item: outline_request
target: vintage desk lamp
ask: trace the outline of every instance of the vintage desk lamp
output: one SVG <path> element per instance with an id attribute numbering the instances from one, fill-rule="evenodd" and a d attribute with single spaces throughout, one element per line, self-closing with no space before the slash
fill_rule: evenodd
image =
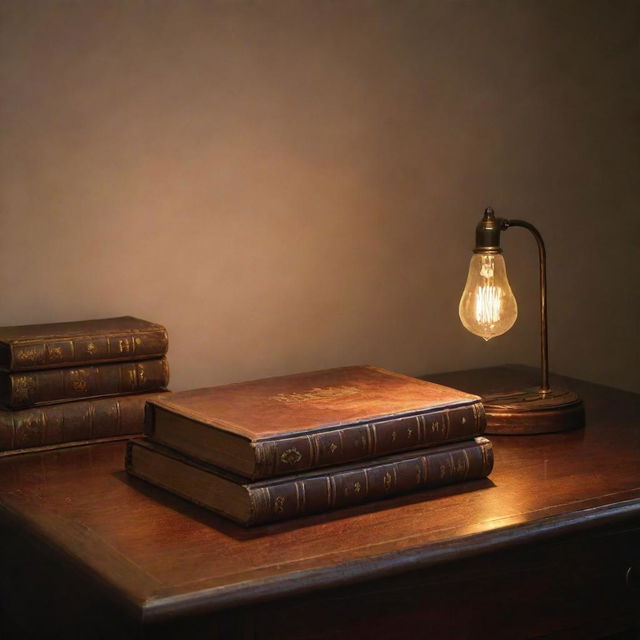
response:
<path id="1" fill-rule="evenodd" d="M 487 208 L 482 219 L 476 228 L 476 243 L 470 263 L 467 281 L 459 305 L 459 315 L 465 329 L 487 340 L 504 333 L 512 327 L 517 317 L 517 304 L 508 282 L 505 264 L 500 245 L 500 232 L 513 227 L 524 227 L 534 235 L 538 245 L 539 257 L 541 335 L 541 380 L 539 388 L 506 390 L 484 396 L 483 400 L 487 417 L 487 434 L 531 434 L 557 432 L 584 426 L 584 408 L 579 396 L 568 390 L 550 386 L 548 370 L 546 272 L 546 255 L 544 243 L 538 230 L 531 224 L 522 220 L 496 218 L 492 209 Z"/>

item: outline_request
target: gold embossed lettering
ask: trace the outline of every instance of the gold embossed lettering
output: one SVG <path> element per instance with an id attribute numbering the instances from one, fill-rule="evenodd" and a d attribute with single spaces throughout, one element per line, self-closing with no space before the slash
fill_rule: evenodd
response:
<path id="1" fill-rule="evenodd" d="M 289 394 L 283 393 L 276 394 L 273 398 L 279 402 L 288 403 L 299 403 L 310 402 L 327 401 L 362 393 L 358 387 L 342 386 L 327 387 L 325 388 L 317 387 L 313 388 L 306 392 L 294 393 Z"/>
<path id="2" fill-rule="evenodd" d="M 332 442 L 329 446 L 329 450 L 331 454 L 335 453 L 338 447 L 335 442 Z"/>
<path id="3" fill-rule="evenodd" d="M 359 482 L 355 482 L 354 485 L 354 491 L 356 494 L 360 494 L 361 490 L 361 483 Z"/>
<path id="4" fill-rule="evenodd" d="M 397 435 L 396 431 L 393 431 L 391 436 L 392 442 L 395 442 Z"/>
<path id="5" fill-rule="evenodd" d="M 464 416 L 462 416 L 461 420 L 461 424 L 466 424 L 466 417 Z"/>
<path id="6" fill-rule="evenodd" d="M 284 511 L 285 497 L 283 496 L 279 496 L 275 498 L 274 507 L 274 511 L 277 513 L 281 513 Z"/>
<path id="7" fill-rule="evenodd" d="M 92 356 L 93 356 L 97 349 L 96 345 L 92 342 L 91 342 L 87 345 L 86 349 L 89 355 Z"/>
<path id="8" fill-rule="evenodd" d="M 413 434 L 413 430 L 412 428 L 408 428 L 407 431 L 407 437 L 408 439 L 412 439 Z"/>
<path id="9" fill-rule="evenodd" d="M 387 492 L 391 489 L 392 483 L 392 477 L 391 475 L 388 471 L 384 476 L 383 480 L 385 491 L 388 491 Z"/>

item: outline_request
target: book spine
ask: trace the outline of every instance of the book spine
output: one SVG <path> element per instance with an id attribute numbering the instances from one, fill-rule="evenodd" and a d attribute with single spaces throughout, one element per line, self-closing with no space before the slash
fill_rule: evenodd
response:
<path id="1" fill-rule="evenodd" d="M 267 523 L 373 501 L 390 496 L 456 483 L 484 478 L 491 472 L 493 465 L 492 445 L 486 438 L 479 438 L 468 445 L 437 451 L 408 459 L 295 480 L 280 482 L 250 490 L 251 516 L 250 525 Z"/>
<path id="2" fill-rule="evenodd" d="M 58 404 L 16 411 L 0 411 L 0 452 L 26 448 L 47 446 L 68 442 L 87 440 L 138 433 L 142 431 L 145 402 L 156 394 L 140 394 Z"/>
<path id="3" fill-rule="evenodd" d="M 393 453 L 432 446 L 454 441 L 469 439 L 484 433 L 486 422 L 485 412 L 481 401 L 471 404 L 355 426 L 278 440 L 258 442 L 255 447 L 256 469 L 254 479 L 288 474 L 300 471 L 373 458 Z"/>
<path id="4" fill-rule="evenodd" d="M 144 359 L 163 356 L 168 350 L 168 337 L 165 329 L 159 327 L 147 331 L 125 332 L 107 335 L 101 334 L 62 339 L 20 341 L 9 344 L 9 371 L 19 371 L 45 369 L 97 363 Z"/>
<path id="5" fill-rule="evenodd" d="M 165 358 L 78 368 L 70 368 L 35 371 L 20 373 L 0 373 L 1 390 L 0 400 L 5 406 L 14 409 L 26 408 L 42 404 L 93 397 L 116 395 L 156 391 L 164 389 L 168 383 L 169 375 L 168 364 Z"/>

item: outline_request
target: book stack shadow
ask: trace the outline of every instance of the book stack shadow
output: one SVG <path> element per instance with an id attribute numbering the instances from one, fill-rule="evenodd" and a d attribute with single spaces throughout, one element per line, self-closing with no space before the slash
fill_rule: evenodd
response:
<path id="1" fill-rule="evenodd" d="M 480 397 L 371 366 L 352 366 L 174 393 L 150 400 L 146 405 L 145 437 L 128 441 L 125 462 L 126 470 L 132 475 L 189 500 L 245 526 L 264 524 L 374 501 L 392 496 L 482 479 L 491 472 L 493 464 L 492 444 L 482 434 L 487 423 Z"/>
<path id="2" fill-rule="evenodd" d="M 52 447 L 121 438 L 143 431 L 145 401 L 167 390 L 169 371 L 165 355 L 168 348 L 167 332 L 161 325 L 127 316 L 106 319 L 0 328 L 0 456 Z"/>

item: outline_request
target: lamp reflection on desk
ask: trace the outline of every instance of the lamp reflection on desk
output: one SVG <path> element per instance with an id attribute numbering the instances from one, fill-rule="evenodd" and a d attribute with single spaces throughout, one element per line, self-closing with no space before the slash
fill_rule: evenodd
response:
<path id="1" fill-rule="evenodd" d="M 540 233 L 533 225 L 523 220 L 496 218 L 493 209 L 487 208 L 482 219 L 476 228 L 476 243 L 471 260 L 466 284 L 459 305 L 459 315 L 464 328 L 487 341 L 506 332 L 513 326 L 517 318 L 517 303 L 508 281 L 505 262 L 500 244 L 500 233 L 512 227 L 522 227 L 528 229 L 536 239 L 539 253 L 541 340 L 541 379 L 539 388 L 508 390 L 484 396 L 483 400 L 487 417 L 487 434 L 531 434 L 557 432 L 584 426 L 584 405 L 574 392 L 549 386 L 548 359 L 546 272 L 546 250 Z"/>

